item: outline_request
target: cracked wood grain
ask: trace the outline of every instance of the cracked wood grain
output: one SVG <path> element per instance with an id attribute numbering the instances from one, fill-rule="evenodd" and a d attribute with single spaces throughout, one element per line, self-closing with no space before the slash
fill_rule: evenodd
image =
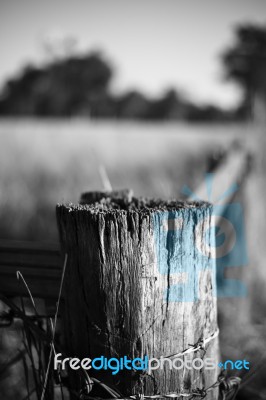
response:
<path id="1" fill-rule="evenodd" d="M 95 192 L 83 195 L 81 204 L 65 204 L 57 206 L 57 217 L 62 249 L 69 259 L 65 278 L 65 315 L 68 352 L 72 357 L 122 357 L 126 355 L 131 358 L 147 356 L 160 358 L 182 351 L 202 338 L 208 338 L 217 328 L 217 308 L 215 295 L 214 267 L 210 268 L 208 256 L 204 260 L 195 247 L 195 240 L 203 241 L 210 224 L 211 206 L 206 203 L 199 203 L 137 199 L 128 191 L 108 195 Z M 122 371 L 113 376 L 110 371 L 99 371 L 93 375 L 105 383 L 116 385 L 124 395 L 128 395 L 144 391 L 145 395 L 177 391 L 190 392 L 196 388 L 208 387 L 217 380 L 217 369 L 190 370 L 185 368 L 171 371 L 166 364 L 164 369 L 154 370 L 151 375 L 130 371 Z M 218 361 L 218 339 L 208 344 L 205 356 Z M 203 351 L 187 356 L 189 360 L 203 356 Z M 195 238 L 195 226 L 201 221 L 202 229 L 196 231 L 199 237 Z M 216 399 L 217 392 L 213 393 L 206 398 Z"/>

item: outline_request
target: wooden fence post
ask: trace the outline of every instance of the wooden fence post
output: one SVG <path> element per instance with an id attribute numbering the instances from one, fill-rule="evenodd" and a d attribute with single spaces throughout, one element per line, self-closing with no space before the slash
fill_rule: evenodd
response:
<path id="1" fill-rule="evenodd" d="M 124 369 L 114 376 L 109 370 L 94 371 L 89 369 L 90 374 L 105 383 L 115 385 L 125 396 L 140 392 L 146 395 L 165 394 L 172 392 L 191 393 L 198 389 L 207 388 L 217 381 L 217 366 L 219 354 L 217 332 L 217 308 L 215 294 L 214 265 L 210 265 L 210 258 L 200 252 L 210 225 L 211 206 L 207 203 L 194 203 L 174 201 L 168 202 L 132 198 L 130 192 L 108 194 L 94 193 L 82 195 L 82 204 L 57 205 L 57 215 L 62 251 L 69 255 L 64 284 L 68 351 L 69 356 L 82 358 L 115 357 L 142 358 L 146 355 L 150 358 L 170 357 L 167 360 L 176 360 L 176 368 L 171 368 L 166 360 L 162 369 L 155 369 L 149 374 L 144 371 L 129 371 Z M 197 358 L 211 358 L 215 365 L 211 370 L 197 361 L 191 369 L 191 362 Z M 217 399 L 217 388 L 208 392 L 206 399 Z M 182 365 L 183 361 L 188 361 L 188 367 Z M 182 353 L 189 348 L 187 354 Z M 202 349 L 204 342 L 206 347 Z"/>

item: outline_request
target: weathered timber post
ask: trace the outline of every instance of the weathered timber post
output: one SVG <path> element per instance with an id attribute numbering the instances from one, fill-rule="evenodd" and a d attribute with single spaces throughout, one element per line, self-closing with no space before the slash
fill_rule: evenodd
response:
<path id="1" fill-rule="evenodd" d="M 89 374 L 96 377 L 105 383 L 115 385 L 125 396 L 141 392 L 146 395 L 165 394 L 172 392 L 191 393 L 199 388 L 207 388 L 217 381 L 218 346 L 217 331 L 217 310 L 215 294 L 215 267 L 210 262 L 210 256 L 201 254 L 207 236 L 211 234 L 210 226 L 211 206 L 207 203 L 194 203 L 174 201 L 166 202 L 133 198 L 129 192 L 107 194 L 89 193 L 82 196 L 81 204 L 57 205 L 57 217 L 62 247 L 62 251 L 68 254 L 68 261 L 65 278 L 65 299 L 68 352 L 70 356 L 79 358 L 112 357 L 120 358 L 126 356 L 131 359 L 138 357 L 142 358 L 146 355 L 150 358 L 169 357 L 163 364 L 163 368 L 154 369 L 150 372 L 122 370 L 114 376 L 110 370 L 93 371 L 89 369 Z M 196 359 L 212 358 L 213 366 L 210 370 L 198 360 L 191 369 L 191 362 Z M 208 392 L 207 399 L 217 399 L 217 388 Z M 170 369 L 168 360 L 175 361 L 175 368 Z M 186 349 L 194 350 L 183 354 Z M 207 345 L 202 349 L 203 341 Z M 187 366 L 183 365 L 186 360 Z"/>

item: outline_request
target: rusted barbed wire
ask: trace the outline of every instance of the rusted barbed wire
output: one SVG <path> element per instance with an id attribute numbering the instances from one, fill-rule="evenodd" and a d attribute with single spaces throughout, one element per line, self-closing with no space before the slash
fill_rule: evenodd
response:
<path id="1" fill-rule="evenodd" d="M 227 377 L 225 374 L 225 370 L 223 370 L 218 377 L 217 381 L 213 384 L 207 388 L 197 388 L 190 393 L 180 392 L 173 392 L 166 394 L 162 394 L 148 395 L 140 394 L 128 396 L 116 396 L 112 397 L 112 400 L 151 400 L 185 398 L 190 399 L 194 398 L 198 400 L 204 399 L 213 389 L 219 388 L 220 390 L 221 400 L 226 400 L 230 395 L 230 400 L 234 400 L 239 389 L 240 388 L 241 380 L 239 377 Z M 82 394 L 80 398 L 82 400 L 87 400 L 94 398 L 88 394 Z M 100 384 L 101 382 L 91 377 L 93 384 Z M 104 385 L 105 389 L 109 388 L 105 383 Z M 110 393 L 109 389 L 108 391 L 109 395 Z"/>
<path id="2" fill-rule="evenodd" d="M 175 358 L 183 356 L 187 354 L 195 352 L 199 350 L 205 350 L 206 345 L 211 341 L 218 337 L 219 333 L 219 329 L 218 329 L 207 338 L 205 338 L 207 339 L 201 338 L 193 345 L 189 345 L 190 347 L 186 349 L 181 352 L 166 356 L 162 358 Z"/>
<path id="3" fill-rule="evenodd" d="M 225 400 L 227 395 L 234 390 L 238 390 L 240 385 L 241 379 L 237 377 L 226 377 L 223 370 L 219 376 L 216 382 L 207 388 L 197 388 L 193 391 L 189 393 L 175 392 L 170 393 L 166 394 L 160 394 L 148 396 L 143 395 L 142 398 L 144 399 L 148 399 L 152 400 L 164 398 L 192 398 L 194 397 L 198 399 L 204 399 L 208 393 L 217 388 L 220 387 L 221 390 L 222 400 Z M 130 396 L 130 399 L 139 400 L 138 396 Z M 237 392 L 233 394 L 235 395 L 237 393 Z"/>

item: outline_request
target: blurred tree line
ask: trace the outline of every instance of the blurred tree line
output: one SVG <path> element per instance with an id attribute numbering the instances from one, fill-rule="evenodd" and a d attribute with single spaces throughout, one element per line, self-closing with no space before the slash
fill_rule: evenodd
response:
<path id="1" fill-rule="evenodd" d="M 249 25 L 238 27 L 236 31 L 236 40 L 234 45 L 225 51 L 222 57 L 226 77 L 239 83 L 243 90 L 243 97 L 240 104 L 232 111 L 225 111 L 214 105 L 198 105 L 187 100 L 174 89 L 170 88 L 159 98 L 149 98 L 144 94 L 138 91 L 130 91 L 120 95 L 113 95 L 110 90 L 110 84 L 112 77 L 112 69 L 99 53 L 92 53 L 85 55 L 69 55 L 59 59 L 55 59 L 44 67 L 29 66 L 24 69 L 20 75 L 9 80 L 2 90 L 0 97 L 0 116 L 36 116 L 40 117 L 87 116 L 94 118 L 136 119 L 151 120 L 223 121 L 247 118 L 255 114 L 254 110 L 262 107 L 265 112 L 266 94 L 266 76 L 265 72 L 266 48 L 266 28 Z"/>
<path id="2" fill-rule="evenodd" d="M 202 107 L 191 104 L 183 99 L 174 89 L 167 90 L 160 98 L 154 99 L 149 98 L 139 91 L 130 91 L 118 96 L 112 95 L 109 89 L 112 76 L 112 69 L 99 53 L 91 53 L 83 56 L 71 56 L 56 60 L 41 68 L 29 66 L 24 69 L 20 76 L 10 79 L 6 84 L 2 92 L 0 103 L 0 114 L 8 116 L 37 116 L 41 117 L 52 116 L 56 117 L 67 116 L 88 116 L 92 118 L 141 119 L 159 120 L 180 119 L 196 120 L 200 119 L 207 120 L 225 117 L 223 112 L 214 106 Z"/>
<path id="3" fill-rule="evenodd" d="M 235 43 L 223 53 L 222 58 L 225 70 L 226 78 L 233 80 L 239 84 L 242 89 L 243 96 L 237 112 L 242 117 L 252 119 L 259 121 L 263 120 L 266 121 L 265 117 L 266 113 L 266 26 L 258 26 L 250 24 L 237 26 L 235 33 Z"/>

